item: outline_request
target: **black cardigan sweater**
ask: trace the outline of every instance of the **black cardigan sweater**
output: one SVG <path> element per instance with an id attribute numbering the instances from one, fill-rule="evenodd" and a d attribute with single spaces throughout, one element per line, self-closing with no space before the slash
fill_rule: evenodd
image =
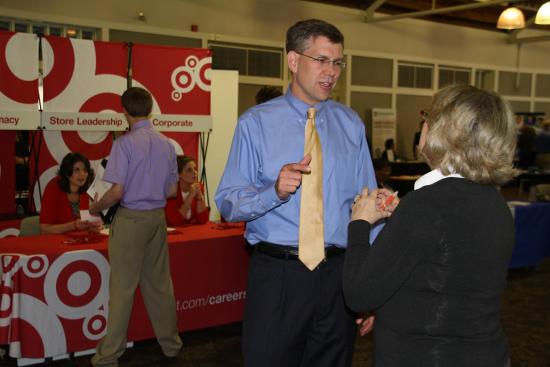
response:
<path id="1" fill-rule="evenodd" d="M 348 243 L 343 276 L 344 294 L 349 307 L 356 311 L 374 310 L 376 314 L 375 331 L 375 366 L 459 366 L 470 367 L 481 366 L 500 367 L 506 364 L 509 354 L 500 319 L 501 298 L 506 284 L 507 268 L 515 241 L 514 222 L 507 206 L 495 187 L 477 184 L 461 178 L 447 178 L 408 194 L 401 202 L 373 244 L 369 246 L 370 223 L 360 220 L 349 223 Z"/>

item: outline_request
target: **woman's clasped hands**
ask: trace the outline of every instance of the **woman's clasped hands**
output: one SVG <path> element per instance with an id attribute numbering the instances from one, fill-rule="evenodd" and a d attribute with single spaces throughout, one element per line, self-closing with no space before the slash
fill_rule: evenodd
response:
<path id="1" fill-rule="evenodd" d="M 369 190 L 368 188 L 364 188 L 360 194 L 356 196 L 352 208 L 351 220 L 364 220 L 372 224 L 391 215 L 399 203 L 399 198 L 391 191 L 386 188 Z"/>
<path id="2" fill-rule="evenodd" d="M 74 226 L 76 231 L 83 231 L 94 232 L 99 233 L 103 228 L 103 224 L 102 220 L 98 218 L 98 220 L 90 221 L 86 220 L 76 219 L 74 222 Z"/>

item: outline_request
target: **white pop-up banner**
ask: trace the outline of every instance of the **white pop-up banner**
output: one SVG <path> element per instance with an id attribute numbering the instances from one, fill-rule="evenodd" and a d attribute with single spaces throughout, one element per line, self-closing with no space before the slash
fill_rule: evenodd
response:
<path id="1" fill-rule="evenodd" d="M 388 139 L 396 139 L 396 115 L 395 110 L 387 109 L 372 109 L 372 148 L 374 153 L 374 157 L 379 157 L 385 149 L 385 141 Z"/>
<path id="2" fill-rule="evenodd" d="M 39 46 L 38 37 L 33 34 L 5 32 L 0 32 L 0 130 L 33 130 L 38 128 L 40 122 L 39 109 L 39 95 L 38 91 L 39 63 L 38 52 Z"/>

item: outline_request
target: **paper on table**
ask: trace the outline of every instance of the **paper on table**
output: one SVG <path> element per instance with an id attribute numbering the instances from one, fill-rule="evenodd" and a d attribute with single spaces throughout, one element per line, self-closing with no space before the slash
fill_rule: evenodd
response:
<path id="1" fill-rule="evenodd" d="M 528 205 L 532 204 L 530 202 L 518 201 L 508 201 L 507 203 L 513 217 L 515 218 L 515 211 L 516 207 L 519 207 Z"/>
<path id="2" fill-rule="evenodd" d="M 102 180 L 105 170 L 101 164 L 95 168 L 95 179 L 87 190 L 87 194 L 94 200 L 97 192 L 99 200 L 110 188 L 112 184 Z M 106 216 L 109 209 L 105 209 L 102 213 Z"/>
<path id="3" fill-rule="evenodd" d="M 105 235 L 109 235 L 109 228 L 103 228 L 100 232 L 100 233 Z M 175 232 L 176 230 L 176 228 L 171 227 L 167 227 L 167 232 Z"/>
<path id="4" fill-rule="evenodd" d="M 92 216 L 88 210 L 80 210 L 80 218 L 82 221 L 86 221 L 93 222 L 101 221 L 101 218 L 98 216 Z"/>
<path id="5" fill-rule="evenodd" d="M 508 206 L 512 207 L 519 206 L 524 206 L 532 204 L 530 202 L 522 201 L 509 201 L 507 202 Z"/>

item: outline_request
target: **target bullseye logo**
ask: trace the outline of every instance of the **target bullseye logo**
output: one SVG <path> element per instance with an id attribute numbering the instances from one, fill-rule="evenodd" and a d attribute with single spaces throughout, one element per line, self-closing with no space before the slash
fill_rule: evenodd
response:
<path id="1" fill-rule="evenodd" d="M 87 318 L 97 314 L 99 310 L 107 304 L 108 294 L 109 264 L 103 255 L 95 251 L 89 251 L 84 261 L 81 254 L 74 252 L 65 253 L 52 264 L 46 276 L 44 283 L 44 292 L 47 302 L 59 316 L 69 319 Z"/>
<path id="2" fill-rule="evenodd" d="M 210 74 L 212 59 L 210 56 L 199 60 L 197 56 L 192 55 L 186 58 L 185 64 L 174 69 L 171 75 L 171 82 L 173 89 L 171 96 L 174 101 L 180 101 L 185 93 L 189 92 L 196 86 L 205 91 L 210 91 Z"/>
<path id="3" fill-rule="evenodd" d="M 47 257 L 44 255 L 34 255 L 27 258 L 22 258 L 23 264 L 23 271 L 28 277 L 33 278 L 38 278 L 45 274 L 48 269 L 49 262 Z"/>
<path id="4" fill-rule="evenodd" d="M 82 325 L 83 330 L 83 334 L 90 340 L 97 340 L 101 339 L 106 332 L 107 320 L 107 313 L 103 310 L 99 310 L 98 313 L 93 315 L 86 318 L 85 319 Z"/>
<path id="5" fill-rule="evenodd" d="M 67 265 L 59 274 L 57 281 L 56 291 L 60 298 L 66 305 L 74 307 L 80 307 L 87 304 L 92 301 L 99 291 L 101 275 L 95 265 L 87 261 L 76 261 Z"/>

